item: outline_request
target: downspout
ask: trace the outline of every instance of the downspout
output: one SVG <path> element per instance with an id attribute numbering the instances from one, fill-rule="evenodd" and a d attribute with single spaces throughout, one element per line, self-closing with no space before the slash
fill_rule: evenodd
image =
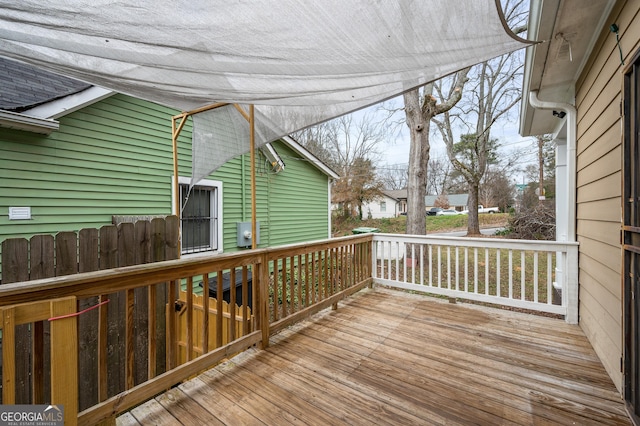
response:
<path id="1" fill-rule="evenodd" d="M 537 109 L 564 111 L 567 115 L 567 131 L 566 135 L 567 145 L 567 164 L 566 171 L 567 193 L 567 211 L 568 215 L 567 232 L 567 242 L 576 242 L 576 150 L 577 128 L 577 113 L 576 109 L 573 105 L 566 103 L 540 101 L 537 96 L 537 91 L 531 91 L 529 94 L 529 101 L 532 106 Z"/>
<path id="2" fill-rule="evenodd" d="M 566 103 L 540 101 L 537 96 L 537 91 L 529 91 L 529 101 L 531 106 L 537 109 L 561 111 L 566 112 L 566 141 L 567 145 L 566 160 L 566 203 L 567 213 L 566 242 L 576 242 L 576 200 L 577 180 L 576 175 L 577 113 L 576 109 L 573 105 Z M 562 306 L 566 307 L 565 321 L 570 324 L 579 324 L 579 307 L 578 252 L 577 247 L 567 247 L 567 253 L 565 258 L 557 264 L 555 288 L 562 287 Z"/>

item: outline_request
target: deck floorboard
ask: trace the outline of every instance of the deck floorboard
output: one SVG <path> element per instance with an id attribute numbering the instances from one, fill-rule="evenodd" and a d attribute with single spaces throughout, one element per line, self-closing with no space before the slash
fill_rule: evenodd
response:
<path id="1" fill-rule="evenodd" d="M 281 424 L 322 425 L 362 424 L 393 425 L 465 425 L 469 424 L 494 425 L 631 425 L 620 396 L 580 328 L 558 319 L 461 303 L 452 304 L 444 300 L 380 288 L 364 290 L 340 304 L 338 311 L 327 310 L 291 327 L 271 338 L 271 346 L 265 350 L 251 349 L 119 417 L 117 425 L 180 424 L 277 425 Z"/>

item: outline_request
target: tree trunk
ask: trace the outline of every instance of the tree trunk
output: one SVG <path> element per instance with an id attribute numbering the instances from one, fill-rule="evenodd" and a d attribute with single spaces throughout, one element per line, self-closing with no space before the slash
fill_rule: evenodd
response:
<path id="1" fill-rule="evenodd" d="M 427 167 L 429 160 L 429 133 L 430 117 L 424 117 L 420 107 L 419 91 L 416 89 L 404 94 L 404 101 L 407 124 L 410 130 L 410 137 L 411 141 L 408 170 L 407 193 L 407 202 L 408 206 L 406 230 L 406 234 L 426 235 L 426 214 L 425 201 L 427 181 Z"/>
<path id="2" fill-rule="evenodd" d="M 469 236 L 480 235 L 479 221 L 478 212 L 478 204 L 479 182 L 469 182 L 469 189 L 468 207 L 469 211 L 468 216 L 468 224 L 467 235 Z"/>

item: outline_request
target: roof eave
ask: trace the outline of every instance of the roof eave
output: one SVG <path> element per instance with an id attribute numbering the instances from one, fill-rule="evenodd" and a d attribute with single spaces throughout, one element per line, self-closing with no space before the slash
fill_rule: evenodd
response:
<path id="1" fill-rule="evenodd" d="M 97 86 L 93 86 L 85 90 L 40 105 L 22 112 L 31 116 L 52 119 L 56 119 L 100 101 L 115 94 L 115 92 Z"/>
<path id="2" fill-rule="evenodd" d="M 286 136 L 282 138 L 282 139 L 288 146 L 299 154 L 306 158 L 312 164 L 321 171 L 328 176 L 333 179 L 339 179 L 340 176 L 310 152 L 297 142 L 290 136 Z"/>
<path id="3" fill-rule="evenodd" d="M 57 120 L 45 118 L 36 117 L 24 114 L 1 110 L 0 111 L 0 127 L 20 130 L 47 135 L 59 129 L 59 123 Z"/>
<path id="4" fill-rule="evenodd" d="M 616 2 L 615 0 L 599 0 L 584 7 L 581 14 L 567 14 L 577 5 L 582 5 L 576 0 L 532 0 L 530 7 L 529 30 L 529 39 L 539 41 L 536 45 L 529 47 L 526 53 L 523 83 L 523 99 L 521 103 L 519 133 L 523 136 L 533 136 L 541 134 L 552 133 L 558 129 L 561 124 L 549 111 L 536 111 L 528 101 L 530 91 L 537 91 L 543 101 L 573 103 L 575 83 L 582 73 L 597 40 Z M 572 66 L 560 66 L 557 59 L 559 38 L 569 27 L 571 31 L 575 31 L 576 27 L 584 31 L 573 39 L 573 48 Z"/>

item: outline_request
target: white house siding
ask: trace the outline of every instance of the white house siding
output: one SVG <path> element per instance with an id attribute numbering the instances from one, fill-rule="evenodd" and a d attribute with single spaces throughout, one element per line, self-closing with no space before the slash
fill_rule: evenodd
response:
<path id="1" fill-rule="evenodd" d="M 636 1 L 618 2 L 613 10 L 576 85 L 576 104 L 578 112 L 577 171 L 577 237 L 580 244 L 579 261 L 580 301 L 579 310 L 581 326 L 620 392 L 623 384 L 620 362 L 623 351 L 622 318 L 621 251 L 620 239 L 621 217 L 621 171 L 622 167 L 620 103 L 622 99 L 622 69 L 615 37 L 609 32 L 609 26 L 615 22 L 620 29 L 620 39 L 622 51 L 627 62 L 640 46 L 640 20 L 638 16 L 640 2 Z"/>
<path id="2" fill-rule="evenodd" d="M 372 219 L 387 218 L 396 217 L 399 213 L 399 203 L 394 199 L 386 196 L 379 199 L 363 205 L 363 211 L 362 209 L 364 219 L 371 217 Z M 383 211 L 381 203 L 385 203 L 385 207 Z"/>

